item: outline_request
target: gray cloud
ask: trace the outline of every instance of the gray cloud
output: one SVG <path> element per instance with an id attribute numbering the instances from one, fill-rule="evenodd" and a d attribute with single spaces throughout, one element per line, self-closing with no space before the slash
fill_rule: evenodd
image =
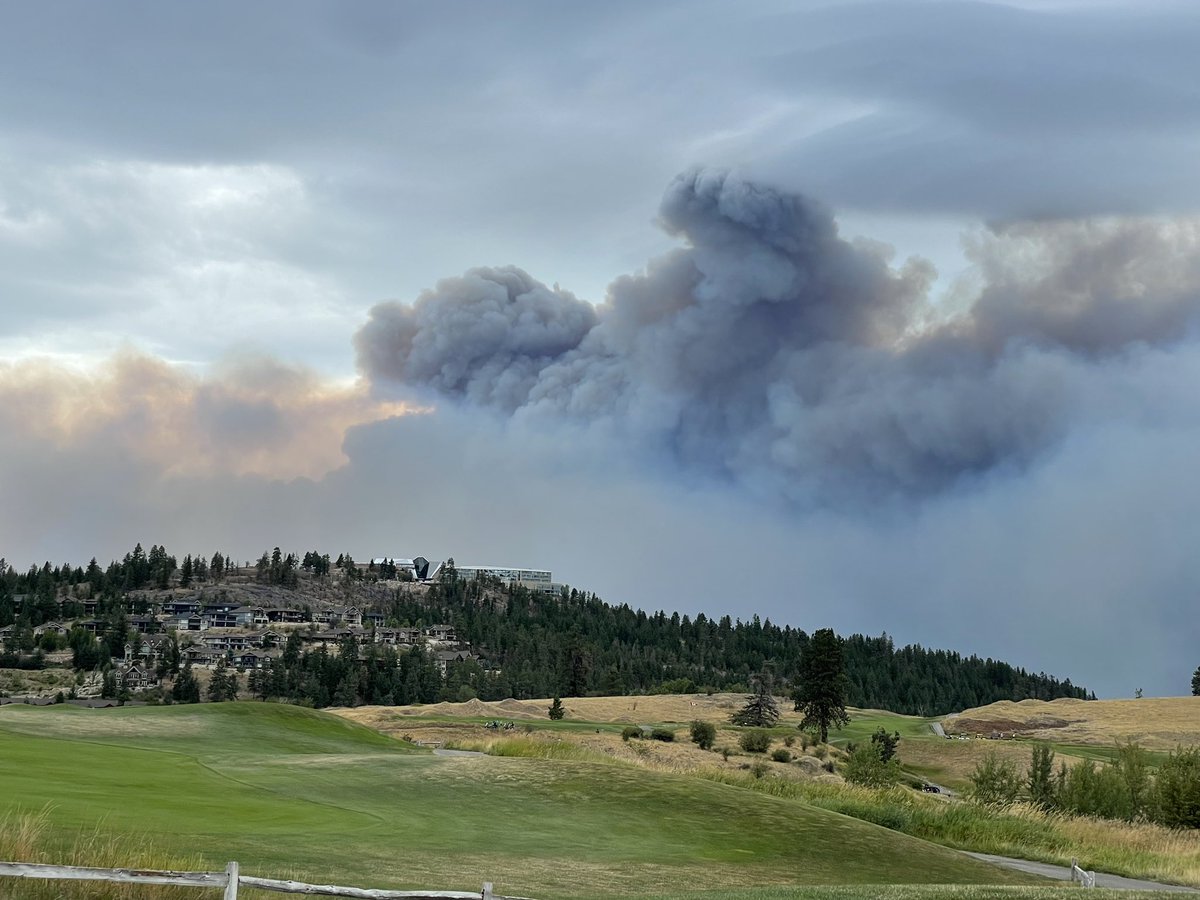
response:
<path id="1" fill-rule="evenodd" d="M 644 273 L 618 279 L 593 320 L 586 305 L 515 270 L 480 270 L 443 282 L 412 305 L 378 305 L 356 339 L 361 368 L 375 383 L 397 382 L 500 412 L 527 426 L 540 421 L 605 422 L 640 448 L 683 465 L 796 499 L 872 499 L 937 491 L 1001 467 L 1026 465 L 1062 437 L 1081 416 L 1105 413 L 1088 399 L 1114 358 L 1142 347 L 1183 340 L 1200 310 L 1200 229 L 1195 222 L 1134 220 L 1022 223 L 976 236 L 971 251 L 982 287 L 969 308 L 948 316 L 926 300 L 931 268 L 917 259 L 892 269 L 885 247 L 840 239 L 832 215 L 807 199 L 711 170 L 682 175 L 669 188 L 659 211 L 664 228 L 688 245 L 650 263 Z"/>
<path id="2" fill-rule="evenodd" d="M 40 310 L 26 335 L 49 344 L 78 311 L 114 311 L 95 331 L 125 332 L 178 360 L 199 355 L 144 310 L 201 298 L 215 306 L 254 305 L 254 293 L 310 290 L 330 312 L 321 329 L 331 342 L 248 328 L 272 353 L 334 357 L 367 298 L 408 297 L 446 273 L 516 259 L 595 300 L 612 272 L 628 271 L 665 245 L 648 220 L 645 198 L 681 168 L 699 163 L 733 166 L 854 211 L 983 219 L 1142 213 L 1190 214 L 1200 208 L 1197 160 L 1200 17 L 1191 3 L 1076 4 L 1038 11 L 997 2 L 743 3 L 736 12 L 712 2 L 517 4 L 498 17 L 485 4 L 283 3 L 240 4 L 219 0 L 200 8 L 125 0 L 99 9 L 73 4 L 68 28 L 60 11 L 37 3 L 7 9 L 0 35 L 0 297 L 7 311 Z M 138 180 L 46 190 L 89 167 L 263 168 L 293 178 L 298 200 L 264 235 L 234 222 L 193 224 L 126 200 L 146 197 Z M 223 258 L 225 235 L 250 241 L 254 264 L 222 275 L 211 264 Z M 138 221 L 171 251 L 148 261 Z M 268 282 L 221 305 L 209 297 L 257 279 Z M 149 198 L 179 210 L 178 194 L 149 185 Z M 39 226 L 65 223 L 30 252 L 28 241 Z M 82 208 L 96 213 L 85 224 L 71 219 Z"/>
<path id="3" fill-rule="evenodd" d="M 0 353 L 49 351 L 86 357 L 127 339 L 157 355 L 204 365 L 233 343 L 252 341 L 282 358 L 348 371 L 347 340 L 369 298 L 411 297 L 446 273 L 492 267 L 447 280 L 420 307 L 380 307 L 359 339 L 364 370 L 442 401 L 436 413 L 377 422 L 391 413 L 360 389 L 262 364 L 188 376 L 143 357 L 85 376 L 25 362 L 0 370 L 0 548 L 13 561 L 120 555 L 135 541 L 253 556 L 272 544 L 544 564 L 611 601 L 770 616 L 805 627 L 887 631 L 1073 676 L 1105 694 L 1185 690 L 1198 638 L 1187 607 L 1200 580 L 1189 538 L 1197 502 L 1192 458 L 1200 434 L 1194 317 L 1200 17 L 1193 3 L 518 3 L 498 17 L 489 6 L 215 0 L 202 8 L 124 0 L 106 6 L 26 4 L 7 9 L 0 29 Z M 820 206 L 713 178 L 678 185 L 655 230 L 646 200 L 680 169 L 696 162 L 810 192 L 862 221 L 891 220 L 889 239 L 912 247 L 928 223 L 955 234 L 963 221 L 1008 222 L 972 233 L 969 277 L 942 302 L 926 266 L 892 264 L 882 247 L 839 237 Z M 498 264 L 518 259 L 600 307 Z"/>

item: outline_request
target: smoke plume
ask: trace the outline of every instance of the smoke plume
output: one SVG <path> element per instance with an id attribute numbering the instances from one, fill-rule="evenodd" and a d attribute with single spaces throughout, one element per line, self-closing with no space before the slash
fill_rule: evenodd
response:
<path id="1" fill-rule="evenodd" d="M 520 423 L 546 419 L 596 424 L 668 462 L 792 497 L 922 495 L 1005 466 L 1023 466 L 1061 437 L 1072 418 L 1097 408 L 1092 389 L 1099 370 L 1143 348 L 1179 340 L 1194 322 L 1200 293 L 1200 225 L 1140 219 L 1021 223 L 980 232 L 968 244 L 977 283 L 970 301 L 954 313 L 928 299 L 933 267 L 916 257 L 894 268 L 887 246 L 841 238 L 832 214 L 809 199 L 738 179 L 726 172 L 698 171 L 677 177 L 661 202 L 660 223 L 685 245 L 612 283 L 605 302 L 596 308 L 515 268 L 482 268 L 440 283 L 410 306 L 392 302 L 376 306 L 356 338 L 360 368 L 376 385 L 399 384 L 498 412 Z"/>

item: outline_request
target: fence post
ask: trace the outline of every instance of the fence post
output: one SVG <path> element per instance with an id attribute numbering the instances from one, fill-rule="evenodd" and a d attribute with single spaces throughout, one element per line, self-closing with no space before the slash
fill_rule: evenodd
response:
<path id="1" fill-rule="evenodd" d="M 237 900 L 239 875 L 239 864 L 235 861 L 229 861 L 226 867 L 227 883 L 224 895 L 224 900 Z"/>
<path id="2" fill-rule="evenodd" d="M 493 900 L 493 883 L 484 881 L 482 889 L 482 900 Z"/>

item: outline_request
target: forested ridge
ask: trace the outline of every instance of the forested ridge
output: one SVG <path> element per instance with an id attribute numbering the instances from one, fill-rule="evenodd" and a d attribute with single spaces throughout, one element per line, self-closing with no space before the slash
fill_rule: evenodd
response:
<path id="1" fill-rule="evenodd" d="M 393 602 L 390 614 L 398 620 L 449 621 L 502 675 L 504 696 L 533 697 L 634 693 L 747 690 L 751 676 L 769 665 L 783 686 L 796 671 L 810 636 L 803 630 L 752 617 L 749 621 L 644 611 L 605 602 L 593 594 L 571 589 L 552 595 L 457 578 L 444 579 L 422 593 L 401 591 Z M 1000 700 L 1094 697 L 1084 688 L 1041 672 L 1032 673 L 1004 662 L 913 645 L 897 648 L 886 634 L 875 637 L 853 634 L 843 639 L 850 705 L 921 715 L 938 715 Z"/>
<path id="2" fill-rule="evenodd" d="M 471 653 L 444 664 L 444 674 L 425 650 L 375 646 L 370 630 L 344 635 L 335 650 L 304 650 L 296 632 L 283 655 L 245 683 L 252 693 L 320 706 L 536 697 L 747 690 L 753 675 L 770 667 L 779 691 L 785 694 L 810 638 L 805 630 L 752 617 L 747 621 L 645 611 L 607 603 L 591 593 L 567 588 L 551 594 L 503 584 L 495 578 L 458 578 L 451 559 L 435 582 L 424 584 L 395 580 L 395 568 L 357 565 L 344 553 L 331 568 L 327 554 L 263 554 L 256 566 L 239 568 L 223 555 L 185 557 L 182 566 L 159 545 L 146 554 L 140 547 L 102 570 L 94 560 L 86 567 L 44 565 L 20 573 L 0 562 L 0 628 L 15 623 L 4 651 L 10 665 L 41 665 L 40 649 L 23 657 L 14 637 L 43 622 L 81 615 L 81 597 L 98 598 L 97 615 L 112 621 L 93 638 L 73 630 L 67 641 L 81 659 L 87 647 L 115 657 L 129 636 L 125 616 L 186 592 L 199 598 L 238 593 L 237 580 L 275 590 L 274 600 L 311 611 L 317 599 L 335 593 L 341 602 L 382 613 L 387 626 L 450 625 Z M 938 715 L 1004 699 L 1089 698 L 1085 689 L 1041 672 L 1032 673 L 1000 661 L 913 645 L 897 648 L 890 637 L 853 634 L 843 639 L 848 704 L 920 715 Z M 178 674 L 178 658 L 168 669 L 158 660 L 160 676 Z"/>

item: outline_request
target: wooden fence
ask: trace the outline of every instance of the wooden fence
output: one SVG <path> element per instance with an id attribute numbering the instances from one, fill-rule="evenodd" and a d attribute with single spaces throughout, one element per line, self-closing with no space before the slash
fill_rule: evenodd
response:
<path id="1" fill-rule="evenodd" d="M 1083 870 L 1078 864 L 1077 859 L 1073 858 L 1071 862 L 1071 882 L 1079 882 L 1084 888 L 1095 888 L 1095 873 Z"/>
<path id="2" fill-rule="evenodd" d="M 238 862 L 229 862 L 224 872 L 186 872 L 180 871 L 98 868 L 0 862 L 0 876 L 28 879 L 80 880 L 197 887 L 224 890 L 224 900 L 236 900 L 239 886 L 261 890 L 295 894 L 355 898 L 363 900 L 527 900 L 527 898 L 510 898 L 492 894 L 492 883 L 484 883 L 481 892 L 443 891 L 404 891 L 312 884 L 302 882 L 261 878 L 240 874 Z"/>

